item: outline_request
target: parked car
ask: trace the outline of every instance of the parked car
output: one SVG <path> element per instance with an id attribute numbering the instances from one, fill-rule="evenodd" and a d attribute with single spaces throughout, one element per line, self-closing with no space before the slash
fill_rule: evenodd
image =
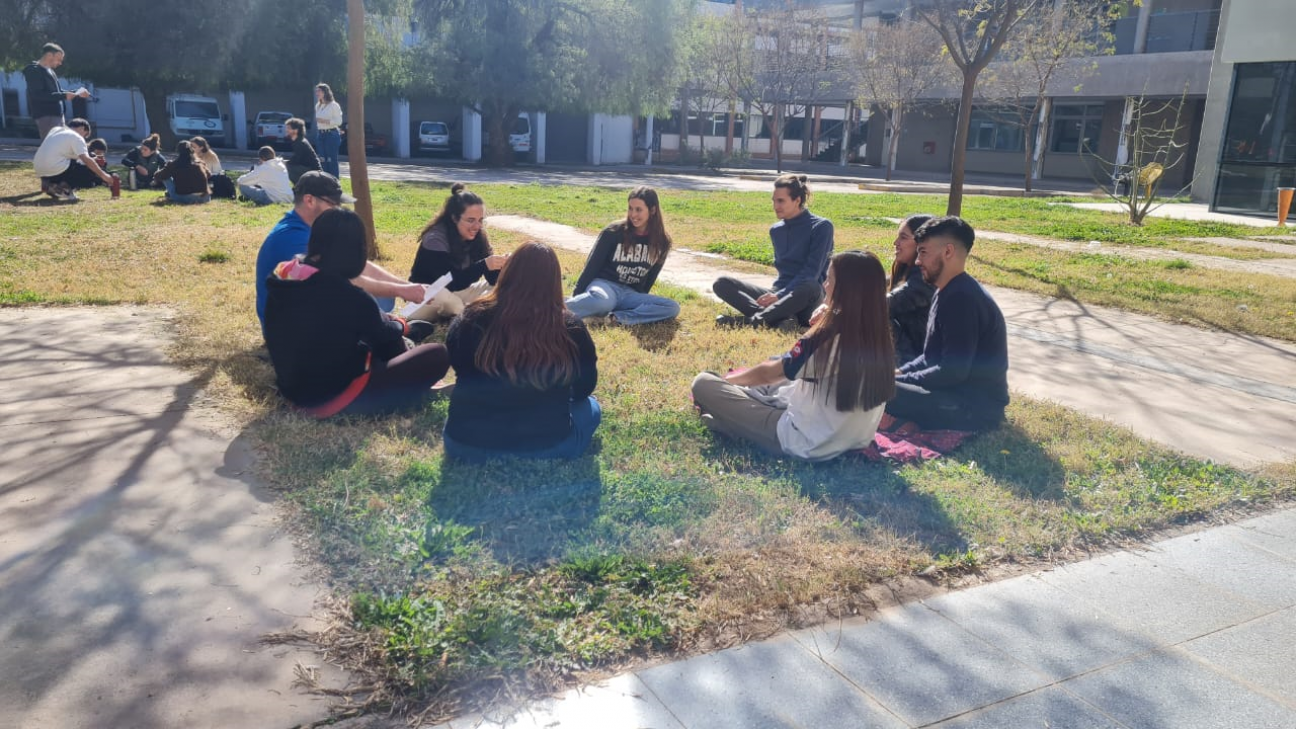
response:
<path id="1" fill-rule="evenodd" d="M 287 139 L 284 122 L 293 117 L 292 113 L 279 111 L 262 111 L 257 114 L 252 126 L 249 136 L 249 149 L 258 149 L 263 146 L 270 146 L 277 149 L 286 149 L 291 146 Z"/>
<path id="2" fill-rule="evenodd" d="M 371 124 L 367 122 L 364 125 L 364 142 L 366 155 L 385 156 L 388 148 L 388 139 L 386 135 L 375 131 Z M 348 124 L 344 122 L 341 126 L 340 130 L 342 138 L 341 155 L 348 155 L 347 138 Z"/>
<path id="3" fill-rule="evenodd" d="M 515 155 L 523 156 L 531 151 L 531 128 L 529 115 L 525 113 L 519 113 L 512 126 L 509 133 L 509 140 L 510 146 Z M 483 129 L 482 141 L 484 145 L 489 145 L 489 132 Z"/>
<path id="4" fill-rule="evenodd" d="M 223 147 L 226 139 L 224 121 L 228 120 L 228 116 L 220 113 L 218 103 L 215 98 L 191 94 L 176 94 L 167 97 L 167 113 L 171 130 L 177 137 L 184 138 L 201 135 L 214 147 Z"/>
<path id="5" fill-rule="evenodd" d="M 448 125 L 444 122 L 438 121 L 422 121 L 419 126 L 418 133 L 418 152 L 428 154 L 446 154 L 450 152 L 450 134 Z"/>

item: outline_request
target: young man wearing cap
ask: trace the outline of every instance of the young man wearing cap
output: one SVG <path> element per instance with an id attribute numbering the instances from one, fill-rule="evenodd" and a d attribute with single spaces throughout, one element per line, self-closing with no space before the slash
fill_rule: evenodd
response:
<path id="1" fill-rule="evenodd" d="M 974 228 L 956 215 L 930 219 L 913 233 L 917 244 L 917 263 L 925 281 L 936 288 L 929 314 L 923 353 L 896 370 L 896 396 L 886 405 L 886 413 L 900 421 L 912 421 L 927 429 L 990 430 L 1002 423 L 1009 396 L 1007 381 L 1008 361 L 1006 326 L 1002 312 L 987 291 L 964 270 L 974 239 Z"/>
<path id="2" fill-rule="evenodd" d="M 53 128 L 64 126 L 64 101 L 76 98 L 89 98 L 89 91 L 83 87 L 74 92 L 64 91 L 54 70 L 62 64 L 65 54 L 61 47 L 53 43 L 46 43 L 42 48 L 41 59 L 32 62 L 22 71 L 27 87 L 29 114 L 35 122 L 41 139 L 45 139 Z"/>
<path id="3" fill-rule="evenodd" d="M 303 174 L 294 188 L 294 206 L 273 228 L 260 249 L 256 265 L 256 312 L 264 328 L 264 313 L 267 294 L 266 279 L 278 264 L 306 252 L 310 234 L 310 227 L 316 218 L 325 211 L 345 203 L 353 203 L 356 198 L 344 193 L 337 179 L 326 173 L 317 171 Z M 425 285 L 412 283 L 391 273 L 369 260 L 361 276 L 352 282 L 375 297 L 391 298 L 399 297 L 407 301 L 422 301 L 425 297 Z"/>
<path id="4" fill-rule="evenodd" d="M 59 200 L 75 202 L 78 198 L 73 190 L 92 187 L 100 181 L 111 187 L 116 178 L 108 173 L 90 156 L 87 141 L 91 133 L 91 124 L 83 119 L 77 118 L 69 121 L 66 127 L 58 127 L 44 139 L 35 154 L 33 161 L 34 170 L 41 179 L 41 191 Z"/>

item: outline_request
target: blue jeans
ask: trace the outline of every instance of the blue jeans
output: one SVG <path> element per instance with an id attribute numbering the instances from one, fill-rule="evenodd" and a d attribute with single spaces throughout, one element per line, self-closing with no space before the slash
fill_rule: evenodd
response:
<path id="1" fill-rule="evenodd" d="M 601 408 L 596 398 L 591 396 L 571 402 L 572 431 L 567 438 L 553 446 L 536 451 L 512 451 L 481 448 L 460 443 L 443 434 L 445 452 L 451 457 L 468 462 L 481 462 L 504 456 L 532 459 L 569 459 L 581 457 L 589 447 L 594 433 L 601 421 Z"/>
<path id="2" fill-rule="evenodd" d="M 340 179 L 339 164 L 340 134 L 337 129 L 317 131 L 315 143 L 315 148 L 320 159 L 323 171 L 328 173 Z"/>
<path id="3" fill-rule="evenodd" d="M 165 196 L 168 201 L 179 204 L 200 204 L 210 202 L 210 195 L 201 193 L 178 194 L 175 190 L 175 184 L 173 178 L 168 178 L 162 181 L 166 191 Z"/>
<path id="4" fill-rule="evenodd" d="M 575 315 L 582 318 L 612 314 L 619 323 L 627 325 L 643 324 L 675 318 L 680 312 L 680 305 L 672 299 L 638 292 L 628 286 L 602 279 L 595 279 L 590 283 L 585 292 L 566 300 L 566 307 Z"/>
<path id="5" fill-rule="evenodd" d="M 246 198 L 259 206 L 270 205 L 272 201 L 268 193 L 261 187 L 257 185 L 249 185 L 240 183 L 238 186 L 239 192 Z"/>

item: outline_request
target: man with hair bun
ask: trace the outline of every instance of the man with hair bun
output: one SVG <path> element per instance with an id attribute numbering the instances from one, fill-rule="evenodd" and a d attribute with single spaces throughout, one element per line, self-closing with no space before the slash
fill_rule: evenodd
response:
<path id="1" fill-rule="evenodd" d="M 787 330 L 809 325 L 811 316 L 824 297 L 823 285 L 834 246 L 834 230 L 831 221 L 812 214 L 806 208 L 810 193 L 805 175 L 784 174 L 777 178 L 772 198 L 773 210 L 779 221 L 769 229 L 774 252 L 774 266 L 779 274 L 771 288 L 756 286 L 733 277 L 721 277 L 714 282 L 713 291 L 720 299 L 739 311 L 740 315 L 722 315 L 716 318 L 716 326 L 729 327 L 743 326 L 776 327 Z"/>
<path id="2" fill-rule="evenodd" d="M 900 421 L 912 421 L 927 429 L 983 430 L 996 428 L 1002 421 L 1009 398 L 1007 382 L 1008 360 L 1006 326 L 1002 312 L 987 291 L 964 270 L 975 236 L 973 227 L 956 215 L 931 219 L 913 233 L 917 246 L 917 262 L 925 281 L 936 288 L 929 314 L 923 352 L 896 370 L 896 395 L 887 405 L 887 413 Z"/>

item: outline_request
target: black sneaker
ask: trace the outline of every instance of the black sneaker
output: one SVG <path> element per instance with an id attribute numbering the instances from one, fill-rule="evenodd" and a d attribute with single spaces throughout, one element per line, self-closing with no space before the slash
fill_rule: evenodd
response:
<path id="1" fill-rule="evenodd" d="M 721 328 L 741 328 L 749 325 L 747 318 L 739 315 L 718 315 L 715 320 L 716 327 Z"/>
<path id="2" fill-rule="evenodd" d="M 407 337 L 417 345 L 429 337 L 435 332 L 436 328 L 435 324 L 422 320 L 411 320 L 407 321 L 408 331 Z"/>
<path id="3" fill-rule="evenodd" d="M 776 329 L 781 332 L 788 333 L 792 333 L 797 332 L 800 328 L 798 321 L 793 317 L 784 319 L 775 324 L 772 328 Z"/>

